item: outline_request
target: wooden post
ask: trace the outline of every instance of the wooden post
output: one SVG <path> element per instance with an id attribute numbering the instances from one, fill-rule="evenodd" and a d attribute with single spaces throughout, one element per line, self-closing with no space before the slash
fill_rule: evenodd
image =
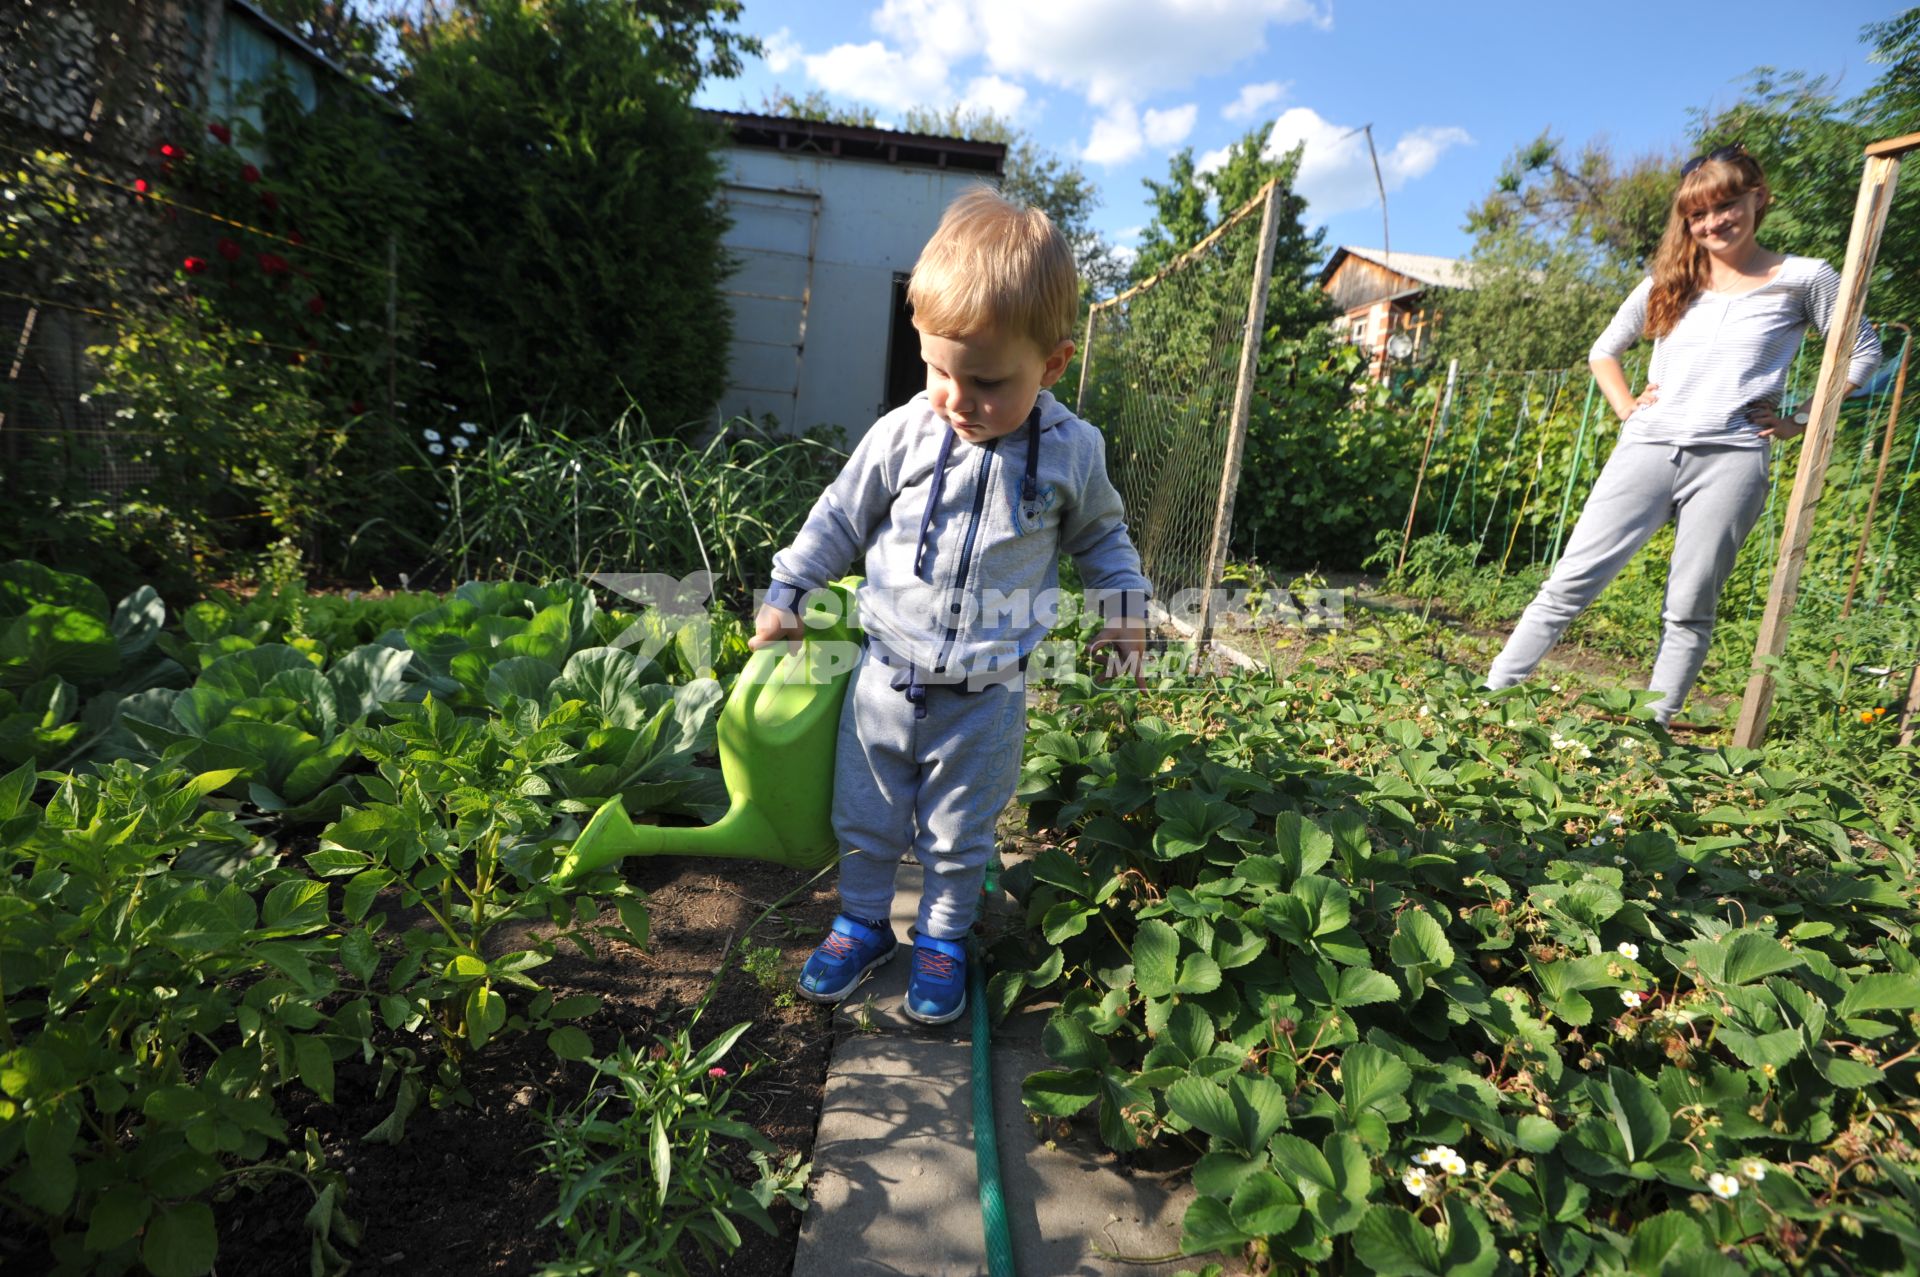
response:
<path id="1" fill-rule="evenodd" d="M 1076 415 L 1084 414 L 1086 408 L 1085 397 L 1091 362 L 1095 314 L 1102 303 L 1092 303 L 1089 308 L 1084 342 L 1080 352 L 1081 364 L 1076 395 L 1075 411 Z"/>
<path id="2" fill-rule="evenodd" d="M 1902 347 L 1900 368 L 1897 373 L 1881 451 L 1840 615 L 1843 619 L 1850 614 L 1868 550 L 1877 504 L 1883 488 L 1900 416 L 1911 351 L 1911 331 L 1906 324 L 1889 322 L 1885 327 L 1900 330 L 1905 336 Z"/>
<path id="3" fill-rule="evenodd" d="M 1766 662 L 1784 653 L 1787 633 L 1846 384 L 1847 366 L 1864 312 L 1867 289 L 1893 197 L 1903 153 L 1920 147 L 1920 133 L 1868 146 L 1838 297 L 1826 327 L 1825 350 L 1810 410 L 1811 421 L 1802 443 L 1798 472 L 1784 520 L 1780 548 L 1733 741 L 1736 747 L 1757 748 L 1764 741 L 1774 687 Z"/>
<path id="4" fill-rule="evenodd" d="M 1444 404 L 1451 402 L 1458 366 L 1458 359 L 1450 360 L 1446 384 L 1442 395 L 1437 398 L 1426 437 L 1413 491 L 1395 571 L 1403 569 L 1408 551 L 1423 482 Z"/>
<path id="5" fill-rule="evenodd" d="M 1201 650 L 1210 640 L 1215 589 L 1222 579 L 1234 501 L 1240 473 L 1252 393 L 1263 333 L 1266 304 L 1278 226 L 1279 188 L 1275 179 L 1266 185 L 1260 232 L 1260 245 L 1250 296 L 1226 452 L 1217 503 L 1197 635 Z"/>
<path id="6" fill-rule="evenodd" d="M 1901 746 L 1908 746 L 1915 742 L 1916 725 L 1920 725 L 1920 664 L 1916 664 L 1900 719 L 1898 741 Z"/>

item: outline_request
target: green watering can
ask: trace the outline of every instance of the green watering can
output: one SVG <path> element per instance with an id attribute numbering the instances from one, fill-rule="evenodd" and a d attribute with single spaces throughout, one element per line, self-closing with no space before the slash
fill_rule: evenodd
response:
<path id="1" fill-rule="evenodd" d="M 561 883 L 631 855 L 686 855 L 765 860 L 807 870 L 823 868 L 839 851 L 831 820 L 834 763 L 841 708 L 853 662 L 848 658 L 863 636 L 848 620 L 856 578 L 832 584 L 839 608 L 818 600 L 808 610 L 806 638 L 791 652 L 782 643 L 754 651 L 738 677 L 717 721 L 718 750 L 730 808 L 717 823 L 699 828 L 633 824 L 618 797 L 609 800 L 593 815 L 555 875 Z"/>

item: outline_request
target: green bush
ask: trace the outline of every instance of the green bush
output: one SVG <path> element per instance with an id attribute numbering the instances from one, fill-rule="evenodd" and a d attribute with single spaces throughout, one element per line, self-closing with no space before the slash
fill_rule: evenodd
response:
<path id="1" fill-rule="evenodd" d="M 493 421 L 564 405 L 604 428 L 639 403 L 662 434 L 703 423 L 726 381 L 730 315 L 719 288 L 728 268 L 722 248 L 717 128 L 694 113 L 649 17 L 621 0 L 477 0 L 415 50 L 408 89 L 413 109 L 411 165 L 433 202 L 430 235 L 418 247 L 418 290 L 437 319 L 428 356 L 469 404 L 483 391 Z"/>

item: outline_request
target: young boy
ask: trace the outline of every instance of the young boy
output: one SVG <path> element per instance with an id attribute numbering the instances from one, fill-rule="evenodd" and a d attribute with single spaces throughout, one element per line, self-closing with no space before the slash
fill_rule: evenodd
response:
<path id="1" fill-rule="evenodd" d="M 841 912 L 801 972 L 798 990 L 813 1001 L 837 1002 L 896 950 L 889 919 L 898 862 L 910 850 L 927 871 L 905 1012 L 924 1024 L 951 1022 L 965 1010 L 967 958 L 963 940 L 973 923 L 1000 813 L 1013 796 L 1025 737 L 1025 663 L 1048 630 L 1061 550 L 1070 553 L 1106 624 L 1094 642 L 1137 674 L 1144 649 L 1146 582 L 1105 467 L 1103 439 L 1047 393 L 1073 355 L 1079 286 L 1071 251 L 1047 217 L 980 187 L 955 199 L 914 267 L 908 294 L 927 369 L 927 391 L 874 424 L 773 566 L 774 579 L 757 616 L 754 648 L 801 637 L 800 598 L 845 573 L 862 554 L 866 580 L 856 604 L 869 641 L 850 677 L 838 734 L 833 811 L 841 852 Z"/>

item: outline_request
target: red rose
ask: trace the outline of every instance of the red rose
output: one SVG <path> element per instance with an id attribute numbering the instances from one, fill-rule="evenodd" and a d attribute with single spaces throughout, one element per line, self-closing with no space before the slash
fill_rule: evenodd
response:
<path id="1" fill-rule="evenodd" d="M 231 131 L 225 124 L 218 122 L 213 122 L 208 125 L 208 132 L 223 144 L 229 144 L 231 140 Z"/>
<path id="2" fill-rule="evenodd" d="M 260 198 L 262 205 L 269 211 L 278 211 L 279 203 L 276 193 L 269 191 L 263 191 Z"/>
<path id="3" fill-rule="evenodd" d="M 254 164 L 248 163 L 242 167 L 241 174 L 243 181 L 250 183 L 258 182 L 261 178 L 261 172 Z"/>
<path id="4" fill-rule="evenodd" d="M 205 259 L 195 256 L 189 256 L 184 259 L 183 266 L 188 274 L 199 274 L 204 272 L 209 265 Z"/>
<path id="5" fill-rule="evenodd" d="M 217 250 L 224 259 L 230 262 L 238 260 L 242 253 L 242 249 L 239 243 L 230 237 L 222 236 L 217 243 Z"/>
<path id="6" fill-rule="evenodd" d="M 317 294 L 308 299 L 306 306 L 310 313 L 316 316 L 324 314 L 326 308 L 323 298 Z"/>
<path id="7" fill-rule="evenodd" d="M 149 184 L 145 178 L 135 179 L 134 186 L 137 193 L 141 195 L 147 194 L 149 190 Z"/>

